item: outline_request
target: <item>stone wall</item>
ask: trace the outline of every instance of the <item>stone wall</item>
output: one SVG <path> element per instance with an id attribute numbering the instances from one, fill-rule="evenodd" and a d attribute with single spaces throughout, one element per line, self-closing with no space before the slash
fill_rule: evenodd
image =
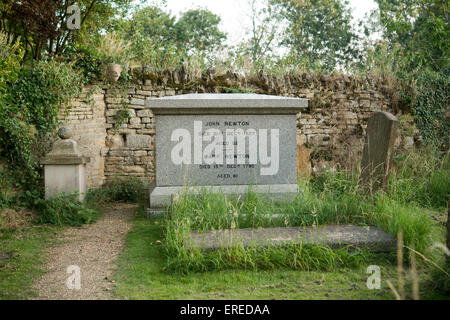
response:
<path id="1" fill-rule="evenodd" d="M 297 143 L 311 155 L 313 168 L 318 169 L 331 162 L 343 165 L 346 161 L 355 163 L 362 150 L 362 140 L 368 119 L 373 112 L 380 110 L 393 112 L 394 107 L 389 91 L 385 88 L 381 79 L 351 77 L 342 75 L 320 76 L 313 76 L 306 74 L 295 76 L 275 77 L 262 74 L 247 78 L 230 73 L 220 75 L 206 74 L 199 78 L 194 78 L 181 72 L 167 73 L 140 76 L 135 74 L 134 84 L 125 88 L 116 85 L 116 88 L 102 87 L 102 93 L 93 95 L 94 104 L 90 105 L 77 100 L 65 119 L 75 132 L 76 138 L 86 155 L 94 159 L 88 168 L 88 182 L 90 187 L 101 184 L 104 180 L 116 176 L 129 176 L 138 177 L 149 183 L 155 176 L 155 152 L 154 148 L 155 122 L 152 110 L 145 108 L 145 100 L 149 97 L 159 97 L 190 93 L 219 92 L 249 92 L 306 98 L 310 99 L 309 109 L 298 115 Z M 128 117 L 123 117 L 124 109 L 129 111 Z"/>
<path id="2" fill-rule="evenodd" d="M 106 107 L 104 99 L 105 95 L 103 89 L 97 87 L 83 88 L 83 94 L 78 98 L 74 100 L 68 108 L 60 110 L 60 119 L 61 123 L 70 126 L 73 131 L 73 140 L 77 141 L 80 150 L 84 156 L 92 158 L 86 167 L 87 175 L 87 187 L 90 188 L 101 186 L 105 179 L 104 169 L 107 150 L 105 143 L 106 139 L 106 120 L 105 115 Z"/>

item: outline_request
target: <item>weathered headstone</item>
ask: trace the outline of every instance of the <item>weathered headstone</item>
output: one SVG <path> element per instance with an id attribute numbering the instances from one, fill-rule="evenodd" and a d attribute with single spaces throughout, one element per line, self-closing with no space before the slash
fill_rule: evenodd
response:
<path id="1" fill-rule="evenodd" d="M 64 193 L 68 195 L 75 192 L 78 193 L 78 200 L 81 201 L 84 199 L 86 191 L 86 164 L 91 159 L 83 156 L 79 150 L 76 141 L 72 140 L 72 130 L 67 127 L 63 127 L 57 132 L 61 140 L 55 142 L 53 148 L 41 163 L 44 164 L 45 178 L 45 193 L 46 199 L 52 198 L 62 193 Z"/>
<path id="2" fill-rule="evenodd" d="M 398 127 L 398 121 L 396 117 L 389 113 L 385 112 L 377 112 L 370 118 L 368 122 L 361 166 L 361 181 L 363 186 L 373 192 L 381 188 L 386 192 L 387 189 L 394 149 L 394 144 L 396 139 Z"/>
<path id="3" fill-rule="evenodd" d="M 303 99 L 251 94 L 191 94 L 171 97 L 148 99 L 146 107 L 152 110 L 155 115 L 156 123 L 155 149 L 156 153 L 156 186 L 151 193 L 150 198 L 151 209 L 161 208 L 171 203 L 173 196 L 182 192 L 185 187 L 189 187 L 192 192 L 198 192 L 202 187 L 215 192 L 219 190 L 225 194 L 246 194 L 250 184 L 253 191 L 266 194 L 273 199 L 285 199 L 298 193 L 296 181 L 296 114 L 307 107 L 307 100 Z"/>

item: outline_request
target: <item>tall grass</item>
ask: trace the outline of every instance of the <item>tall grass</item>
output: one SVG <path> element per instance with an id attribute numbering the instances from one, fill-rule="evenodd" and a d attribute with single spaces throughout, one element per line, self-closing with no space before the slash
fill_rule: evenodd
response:
<path id="1" fill-rule="evenodd" d="M 267 196 L 255 193 L 250 189 L 247 195 L 240 197 L 228 197 L 219 192 L 213 193 L 203 190 L 196 194 L 191 194 L 186 191 L 173 202 L 165 219 L 165 248 L 167 256 L 167 269 L 182 272 L 229 268 L 265 268 L 284 267 L 306 270 L 322 270 L 352 265 L 354 261 L 362 261 L 370 255 L 360 250 L 350 253 L 347 248 L 336 250 L 321 246 L 313 247 L 294 244 L 288 246 L 263 248 L 251 247 L 224 248 L 213 252 L 206 252 L 200 249 L 186 249 L 183 245 L 183 241 L 191 231 L 204 232 L 225 229 L 296 226 L 315 226 L 329 224 L 347 224 L 377 226 L 395 238 L 402 231 L 405 245 L 413 248 L 423 254 L 437 241 L 442 241 L 443 233 L 427 212 L 441 208 L 448 201 L 449 179 L 448 158 L 439 158 L 436 154 L 425 151 L 415 152 L 396 158 L 397 169 L 391 176 L 390 187 L 387 193 L 379 192 L 372 194 L 365 193 L 358 184 L 359 172 L 330 171 L 322 173 L 308 180 L 299 181 L 300 191 L 293 200 L 284 202 L 271 202 Z"/>
<path id="2" fill-rule="evenodd" d="M 392 174 L 390 178 L 389 193 L 389 197 L 403 203 L 414 203 L 419 206 L 427 208 L 443 209 L 447 207 L 447 204 L 450 200 L 450 161 L 448 155 L 442 157 L 433 147 L 428 147 L 404 154 L 394 156 L 394 165 L 398 168 Z"/>

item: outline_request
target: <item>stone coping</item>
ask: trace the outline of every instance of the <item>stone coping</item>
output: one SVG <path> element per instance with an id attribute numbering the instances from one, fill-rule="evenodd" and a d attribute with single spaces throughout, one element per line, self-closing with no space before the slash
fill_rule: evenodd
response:
<path id="1" fill-rule="evenodd" d="M 90 157 L 86 157 L 66 156 L 67 157 L 61 156 L 49 156 L 42 160 L 41 159 L 41 164 L 48 165 L 74 165 L 85 164 L 90 162 Z"/>
<path id="2" fill-rule="evenodd" d="M 199 232 L 192 232 L 184 240 L 184 246 L 189 249 L 196 248 L 200 248 L 206 250 L 214 250 L 222 248 L 230 248 L 242 245 L 246 247 L 253 245 L 261 247 L 276 246 L 280 246 L 295 243 L 301 243 L 305 245 L 326 245 L 332 248 L 336 248 L 349 246 L 356 247 L 368 247 L 375 251 L 390 251 L 394 249 L 396 245 L 396 240 L 385 232 L 375 227 L 347 225 L 327 225 L 316 227 L 287 227 L 267 228 L 249 229 L 219 230 L 201 233 Z"/>
<path id="3" fill-rule="evenodd" d="M 304 109 L 308 107 L 308 100 L 302 98 L 284 97 L 267 95 L 251 94 L 187 94 L 174 96 L 158 98 L 148 98 L 146 101 L 146 107 L 151 109 L 155 115 L 171 115 L 176 114 L 180 115 L 199 114 L 205 115 L 206 114 L 296 114 Z"/>

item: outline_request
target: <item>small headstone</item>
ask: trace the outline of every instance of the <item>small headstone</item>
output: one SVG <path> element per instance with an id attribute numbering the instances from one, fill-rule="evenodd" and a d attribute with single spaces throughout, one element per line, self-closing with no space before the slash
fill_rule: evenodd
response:
<path id="1" fill-rule="evenodd" d="M 381 188 L 386 192 L 388 184 L 394 150 L 394 146 L 397 135 L 398 125 L 398 121 L 396 117 L 389 113 L 385 112 L 377 112 L 368 121 L 366 136 L 363 152 L 363 156 L 361 166 L 361 181 L 363 186 L 373 192 Z"/>

